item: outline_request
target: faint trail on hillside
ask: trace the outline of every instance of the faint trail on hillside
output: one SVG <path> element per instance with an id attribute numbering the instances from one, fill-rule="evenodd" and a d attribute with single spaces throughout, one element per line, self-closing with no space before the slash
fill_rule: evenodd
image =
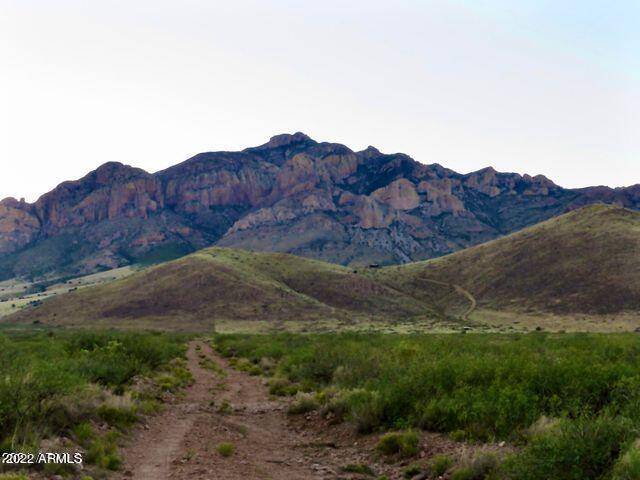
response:
<path id="1" fill-rule="evenodd" d="M 438 285 L 443 286 L 454 289 L 457 293 L 463 296 L 468 300 L 469 304 L 468 308 L 459 316 L 461 320 L 468 321 L 470 316 L 477 307 L 477 302 L 474 296 L 467 290 L 460 285 L 441 281 L 424 277 L 418 277 L 425 281 Z"/>
<path id="2" fill-rule="evenodd" d="M 470 304 L 467 310 L 461 315 L 461 319 L 465 320 L 465 321 L 469 320 L 469 317 L 477 307 L 477 302 L 475 298 L 469 291 L 465 289 L 461 286 L 456 284 L 451 284 L 455 290 L 459 293 L 463 295 L 469 300 Z"/>

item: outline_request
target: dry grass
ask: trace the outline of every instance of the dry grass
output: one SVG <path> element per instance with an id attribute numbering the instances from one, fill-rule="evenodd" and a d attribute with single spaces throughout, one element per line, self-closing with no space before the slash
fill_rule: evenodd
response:
<path id="1" fill-rule="evenodd" d="M 65 289 L 83 287 L 61 297 L 54 295 L 37 308 L 24 310 L 6 320 L 13 322 L 76 326 L 164 329 L 187 331 L 249 332 L 371 330 L 394 332 L 455 331 L 469 325 L 479 331 L 528 331 L 538 329 L 560 331 L 629 331 L 638 327 L 640 307 L 640 213 L 616 207 L 593 205 L 550 220 L 503 238 L 438 259 L 382 269 L 354 269 L 280 253 L 256 253 L 233 249 L 209 248 L 183 258 L 144 270 L 112 282 L 102 279 L 62 285 Z M 13 302 L 0 303 L 0 313 L 12 313 L 29 300 L 24 299 L 12 309 Z M 467 316 L 470 306 L 476 308 Z M 24 289 L 22 284 L 11 288 Z"/>
<path id="2" fill-rule="evenodd" d="M 438 318 L 437 312 L 425 303 L 388 287 L 372 278 L 358 274 L 347 268 L 284 254 L 255 253 L 230 249 L 210 248 L 189 256 L 148 269 L 114 282 L 72 292 L 61 298 L 50 299 L 37 308 L 20 312 L 8 320 L 27 322 L 39 321 L 43 324 L 135 327 L 206 331 L 231 322 L 257 323 L 258 330 L 265 322 L 272 328 L 279 329 L 292 322 L 300 324 L 302 330 L 320 324 L 343 327 L 365 322 L 423 321 L 427 318 Z"/>
<path id="3" fill-rule="evenodd" d="M 378 274 L 381 279 L 405 291 L 416 291 L 429 279 L 462 286 L 473 294 L 482 308 L 503 311 L 514 311 L 535 314 L 541 313 L 603 315 L 640 311 L 640 213 L 614 206 L 592 205 L 552 219 L 508 236 L 434 260 L 384 269 Z M 459 297 L 450 297 L 450 308 L 454 308 L 465 300 Z"/>

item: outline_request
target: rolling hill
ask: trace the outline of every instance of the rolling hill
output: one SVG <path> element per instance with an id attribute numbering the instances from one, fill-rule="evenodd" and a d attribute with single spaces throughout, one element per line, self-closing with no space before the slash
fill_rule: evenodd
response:
<path id="1" fill-rule="evenodd" d="M 576 314 L 605 315 L 632 312 L 640 318 L 640 213 L 619 207 L 598 204 L 579 209 L 507 236 L 433 260 L 383 269 L 376 274 L 379 279 L 409 294 L 414 294 L 424 288 L 425 282 L 434 281 L 456 284 L 473 296 L 479 308 L 519 312 L 548 312 L 554 314 Z M 451 307 L 464 308 L 465 299 L 460 296 L 450 297 Z"/>
<path id="2" fill-rule="evenodd" d="M 145 269 L 109 283 L 83 288 L 50 298 L 8 317 L 4 321 L 62 325 L 113 326 L 189 330 L 209 330 L 215 325 L 244 324 L 245 330 L 259 324 L 272 328 L 316 329 L 320 325 L 330 328 L 371 324 L 408 324 L 426 326 L 461 324 L 490 325 L 480 314 L 484 312 L 510 313 L 507 322 L 527 324 L 527 315 L 544 315 L 549 328 L 561 329 L 560 319 L 569 316 L 582 320 L 570 329 L 580 329 L 587 315 L 603 330 L 603 325 L 616 315 L 631 316 L 633 322 L 624 324 L 623 329 L 640 325 L 640 212 L 601 204 L 584 207 L 499 239 L 436 259 L 399 266 L 380 268 L 350 268 L 287 254 L 250 252 L 241 250 L 212 247 L 173 261 Z"/>
<path id="3" fill-rule="evenodd" d="M 208 330 L 220 322 L 267 322 L 273 326 L 283 322 L 296 322 L 303 327 L 319 322 L 344 325 L 370 321 L 392 322 L 410 319 L 436 319 L 444 317 L 437 308 L 345 267 L 286 254 L 258 253 L 213 247 L 179 259 L 146 269 L 111 283 L 77 290 L 45 300 L 37 307 L 23 310 L 6 319 L 11 322 L 34 322 L 53 325 L 140 327 L 185 330 Z"/>

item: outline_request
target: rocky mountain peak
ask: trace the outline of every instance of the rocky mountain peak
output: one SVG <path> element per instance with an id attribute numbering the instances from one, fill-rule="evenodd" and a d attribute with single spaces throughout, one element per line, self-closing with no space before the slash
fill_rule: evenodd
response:
<path id="1" fill-rule="evenodd" d="M 382 154 L 376 147 L 372 146 L 368 146 L 366 149 L 361 152 L 359 152 L 363 157 L 367 159 L 374 158 L 381 156 Z"/>
<path id="2" fill-rule="evenodd" d="M 281 134 L 272 136 L 268 142 L 256 148 L 257 149 L 272 149 L 284 147 L 296 144 L 305 143 L 315 144 L 316 142 L 304 133 L 300 132 L 297 132 L 293 134 Z"/>
<path id="3" fill-rule="evenodd" d="M 0 206 L 10 207 L 15 208 L 19 207 L 21 203 L 24 203 L 24 200 L 20 201 L 13 197 L 7 197 L 5 198 L 0 200 Z"/>
<path id="4" fill-rule="evenodd" d="M 146 171 L 135 167 L 118 162 L 107 162 L 99 167 L 81 180 L 90 179 L 100 185 L 107 185 L 112 183 L 125 181 L 137 177 L 149 175 Z"/>

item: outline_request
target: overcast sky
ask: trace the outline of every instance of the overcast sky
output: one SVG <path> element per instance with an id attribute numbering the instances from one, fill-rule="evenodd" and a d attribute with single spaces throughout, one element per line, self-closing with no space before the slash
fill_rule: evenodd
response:
<path id="1" fill-rule="evenodd" d="M 372 144 L 384 152 L 403 152 L 424 163 L 440 163 L 463 174 L 492 164 L 497 170 L 546 175 L 564 187 L 600 184 L 619 186 L 640 182 L 640 1 L 548 0 L 351 1 L 57 0 L 0 0 L 0 196 L 26 197 L 30 202 L 65 179 L 77 179 L 106 161 L 120 161 L 155 172 L 201 151 L 241 149 L 263 143 L 275 133 L 302 131 L 317 140 L 339 142 L 358 150 Z"/>

